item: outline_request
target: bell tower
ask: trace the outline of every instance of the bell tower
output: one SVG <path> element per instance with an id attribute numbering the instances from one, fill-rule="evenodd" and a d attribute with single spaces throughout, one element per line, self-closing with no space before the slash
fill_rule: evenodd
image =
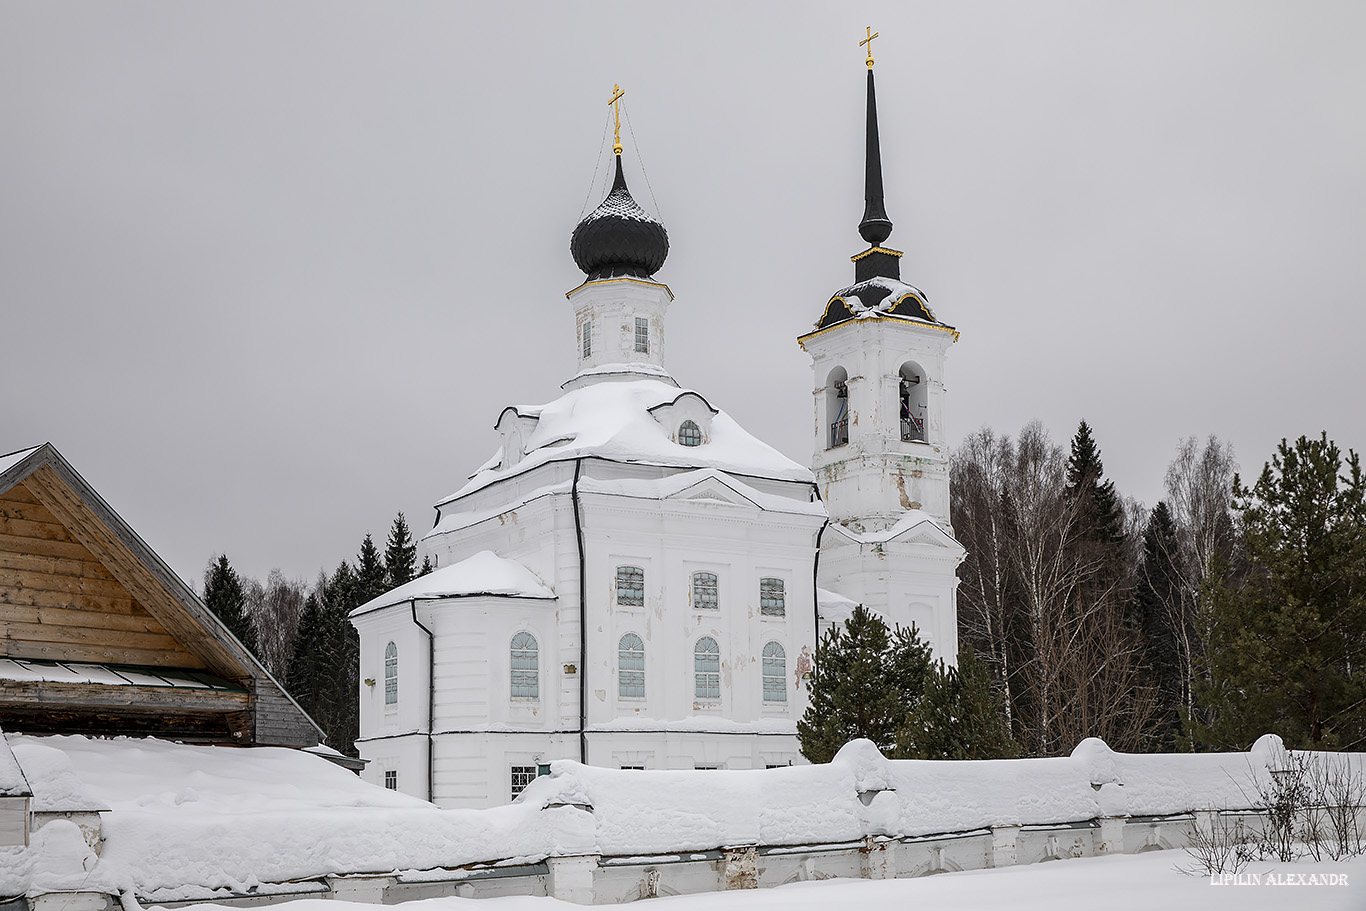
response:
<path id="1" fill-rule="evenodd" d="M 865 186 L 865 211 L 858 230 L 870 247 L 852 256 L 855 283 L 833 294 L 812 331 L 797 340 L 812 359 L 815 421 L 813 467 L 832 519 L 860 531 L 881 529 L 899 521 L 908 510 L 921 510 L 948 529 L 949 516 L 944 370 L 947 352 L 959 333 L 934 315 L 923 292 L 900 279 L 902 252 L 884 246 L 893 226 L 885 211 L 872 56 L 868 51 Z"/>
<path id="2" fill-rule="evenodd" d="M 936 657 L 954 665 L 957 657 L 956 568 L 965 555 L 950 526 L 948 451 L 945 430 L 945 360 L 959 332 L 935 316 L 923 291 L 901 279 L 902 252 L 885 246 L 893 226 L 885 210 L 871 43 L 876 36 L 870 29 L 861 45 L 868 47 L 865 182 L 865 209 L 858 231 L 869 247 L 853 255 L 854 283 L 831 296 L 813 329 L 797 340 L 813 361 L 813 468 L 831 523 L 821 540 L 818 586 L 869 607 L 893 624 L 918 629 Z M 823 629 L 839 619 L 822 615 Z"/>

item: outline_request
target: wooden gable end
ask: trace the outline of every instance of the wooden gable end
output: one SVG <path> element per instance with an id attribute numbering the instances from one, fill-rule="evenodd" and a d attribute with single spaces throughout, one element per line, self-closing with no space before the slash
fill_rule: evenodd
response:
<path id="1" fill-rule="evenodd" d="M 0 657 L 56 661 L 123 664 L 198 669 L 206 668 L 204 662 L 174 638 L 146 608 L 38 498 L 26 483 L 19 483 L 0 496 Z"/>
<path id="2" fill-rule="evenodd" d="M 45 733 L 148 734 L 223 743 L 307 746 L 318 744 L 321 730 L 188 587 L 48 443 L 40 447 L 0 457 L 0 718 L 8 727 Z"/>

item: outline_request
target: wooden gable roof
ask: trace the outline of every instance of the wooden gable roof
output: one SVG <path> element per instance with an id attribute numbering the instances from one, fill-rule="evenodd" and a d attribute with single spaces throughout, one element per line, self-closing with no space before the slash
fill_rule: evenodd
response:
<path id="1" fill-rule="evenodd" d="M 96 733 L 158 733 L 235 742 L 306 746 L 318 743 L 321 731 L 196 595 L 109 506 L 50 444 L 0 458 L 0 662 L 0 716 L 54 729 Z"/>

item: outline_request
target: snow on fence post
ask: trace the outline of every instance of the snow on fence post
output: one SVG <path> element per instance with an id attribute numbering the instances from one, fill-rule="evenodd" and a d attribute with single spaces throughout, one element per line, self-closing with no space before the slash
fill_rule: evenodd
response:
<path id="1" fill-rule="evenodd" d="M 991 850 L 988 867 L 997 868 L 1016 865 L 1018 838 L 1021 828 L 1018 824 L 1009 826 L 991 826 Z"/>
<path id="2" fill-rule="evenodd" d="M 579 904 L 593 904 L 595 900 L 594 895 L 594 874 L 598 866 L 599 857 L 595 855 L 576 855 L 572 856 L 552 856 L 547 859 L 549 874 L 549 891 L 552 898 Z"/>

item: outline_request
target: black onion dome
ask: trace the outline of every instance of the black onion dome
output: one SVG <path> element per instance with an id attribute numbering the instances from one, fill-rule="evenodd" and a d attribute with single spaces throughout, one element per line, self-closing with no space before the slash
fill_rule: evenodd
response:
<path id="1" fill-rule="evenodd" d="M 662 267 L 668 252 L 668 237 L 664 226 L 646 213 L 630 194 L 625 182 L 620 154 L 616 158 L 616 175 L 612 188 L 602 203 L 576 226 L 571 237 L 571 253 L 577 265 L 590 280 L 626 276 L 649 278 Z"/>

